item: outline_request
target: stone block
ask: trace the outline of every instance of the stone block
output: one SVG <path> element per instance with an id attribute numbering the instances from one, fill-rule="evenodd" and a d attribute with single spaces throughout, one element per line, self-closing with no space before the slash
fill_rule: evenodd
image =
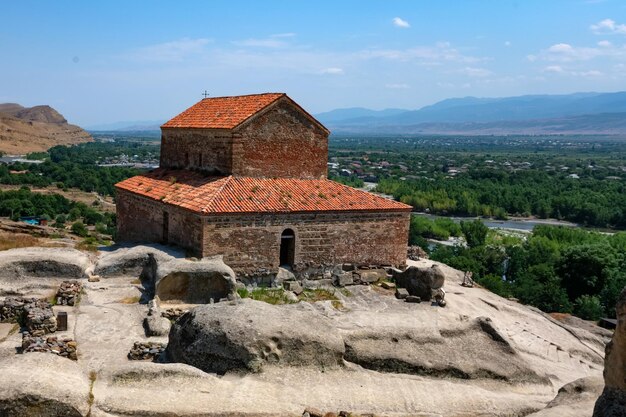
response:
<path id="1" fill-rule="evenodd" d="M 353 273 L 351 272 L 345 272 L 335 277 L 335 282 L 337 286 L 342 287 L 349 285 L 353 285 L 354 283 Z"/>
<path id="2" fill-rule="evenodd" d="M 380 286 L 386 289 L 392 289 L 396 288 L 396 284 L 392 282 L 387 281 L 383 281 Z"/>
<path id="3" fill-rule="evenodd" d="M 404 288 L 397 288 L 396 291 L 395 295 L 397 299 L 406 299 L 409 295 L 408 291 Z"/>
<path id="4" fill-rule="evenodd" d="M 405 302 L 412 303 L 419 303 L 421 302 L 421 298 L 417 296 L 409 295 L 404 298 Z"/>
<path id="5" fill-rule="evenodd" d="M 296 294 L 297 295 L 301 294 L 303 292 L 303 288 L 301 284 L 297 281 L 293 280 L 295 281 L 284 281 L 283 284 L 283 288 L 288 291 L 290 291 Z"/>

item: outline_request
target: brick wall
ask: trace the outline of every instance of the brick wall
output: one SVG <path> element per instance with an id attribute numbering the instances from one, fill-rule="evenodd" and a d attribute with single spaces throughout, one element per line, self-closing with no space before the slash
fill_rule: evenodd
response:
<path id="1" fill-rule="evenodd" d="M 162 129 L 160 166 L 164 168 L 187 169 L 201 169 L 211 173 L 229 175 L 232 170 L 232 133 L 226 130 L 166 128 Z"/>
<path id="2" fill-rule="evenodd" d="M 365 265 L 402 265 L 406 261 L 409 220 L 410 212 L 353 212 L 348 213 L 293 214 L 283 215 L 269 214 L 259 215 L 213 216 L 204 218 L 204 256 L 222 254 L 227 264 L 238 272 L 251 272 L 263 268 L 276 269 L 279 265 L 280 235 L 287 227 L 295 231 L 295 270 L 303 269 L 309 266 L 330 265 L 341 263 L 351 263 Z"/>
<path id="3" fill-rule="evenodd" d="M 234 139 L 233 146 L 233 175 L 259 177 L 326 178 L 327 172 L 328 139 L 327 133 L 312 122 L 296 107 L 287 100 L 279 102 L 266 112 L 261 114 L 237 131 L 241 136 Z"/>
<path id="4" fill-rule="evenodd" d="M 164 223 L 164 213 L 167 213 L 168 224 L 167 242 L 189 249 L 193 253 L 200 254 L 202 236 L 201 217 L 188 211 L 143 197 L 118 189 L 116 197 L 117 215 L 117 241 L 148 242 L 163 242 Z"/>

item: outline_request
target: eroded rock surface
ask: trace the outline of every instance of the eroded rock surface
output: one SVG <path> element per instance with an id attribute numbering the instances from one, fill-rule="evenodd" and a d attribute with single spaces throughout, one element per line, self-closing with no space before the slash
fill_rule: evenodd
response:
<path id="1" fill-rule="evenodd" d="M 129 247 L 124 247 L 118 248 L 112 251 L 103 253 L 98 260 L 94 269 L 94 274 L 105 277 L 116 276 L 132 276 L 139 277 L 143 271 L 149 264 L 151 255 L 158 263 L 164 263 L 177 258 L 184 258 L 184 253 L 165 246 L 156 245 L 140 245 Z"/>
<path id="2" fill-rule="evenodd" d="M 263 302 L 246 299 L 231 303 L 221 303 L 196 307 L 175 322 L 170 333 L 167 353 L 171 360 L 192 365 L 208 372 L 247 371 L 258 372 L 267 364 L 327 367 L 335 367 L 342 363 L 344 348 L 343 340 L 330 321 L 304 303 L 295 305 L 273 306 Z"/>
<path id="3" fill-rule="evenodd" d="M 626 416 L 626 288 L 624 288 L 617 303 L 616 312 L 618 323 L 611 341 L 607 344 L 606 349 L 604 365 L 604 377 L 605 387 L 595 406 L 593 417 L 622 417 Z"/>
<path id="4" fill-rule="evenodd" d="M 72 249 L 62 248 L 47 248 L 34 247 L 30 248 L 21 248 L 8 250 L 0 252 L 0 281 L 5 280 L 15 281 L 32 277 L 52 277 L 75 278 L 87 278 L 87 270 L 91 264 L 87 255 L 80 251 Z"/>
<path id="5" fill-rule="evenodd" d="M 445 272 L 436 264 L 430 267 L 425 267 L 411 266 L 404 271 L 395 271 L 393 275 L 394 280 L 399 287 L 406 288 L 410 295 L 416 296 L 425 301 L 430 301 L 434 296 L 433 291 L 437 290 L 443 287 L 445 280 Z"/>
<path id="6" fill-rule="evenodd" d="M 212 301 L 217 302 L 225 298 L 236 298 L 236 276 L 233 270 L 223 262 L 219 256 L 215 258 L 206 258 L 196 261 L 177 259 L 162 263 L 157 263 L 154 280 L 155 284 L 155 294 L 163 301 L 180 302 L 198 304 L 204 304 Z"/>

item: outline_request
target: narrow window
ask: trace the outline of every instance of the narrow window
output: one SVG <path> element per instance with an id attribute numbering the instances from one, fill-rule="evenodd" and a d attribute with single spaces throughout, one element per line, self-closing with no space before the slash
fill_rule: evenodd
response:
<path id="1" fill-rule="evenodd" d="M 189 153 L 186 152 L 185 155 L 185 167 L 186 169 L 189 165 Z"/>
<path id="2" fill-rule="evenodd" d="M 295 235 L 293 229 L 286 229 L 281 233 L 280 254 L 280 266 L 286 266 L 293 267 L 294 263 L 295 253 Z"/>

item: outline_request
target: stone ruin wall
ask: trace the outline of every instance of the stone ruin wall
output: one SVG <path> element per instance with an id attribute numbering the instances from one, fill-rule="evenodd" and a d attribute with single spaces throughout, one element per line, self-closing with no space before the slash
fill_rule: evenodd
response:
<path id="1" fill-rule="evenodd" d="M 194 254 L 199 255 L 202 242 L 202 224 L 200 216 L 178 207 L 159 202 L 118 189 L 116 198 L 118 241 L 145 242 L 163 242 L 163 212 L 168 212 L 168 242 L 191 250 Z"/>
<path id="2" fill-rule="evenodd" d="M 261 114 L 238 130 L 233 143 L 233 175 L 243 176 L 277 178 L 307 178 L 314 179 L 327 178 L 328 133 L 312 122 L 305 114 L 287 100 L 282 100 L 266 112 Z"/>
<path id="3" fill-rule="evenodd" d="M 229 175 L 232 170 L 232 134 L 229 130 L 166 128 L 162 130 L 160 167 L 175 169 L 199 169 L 217 175 Z"/>
<path id="4" fill-rule="evenodd" d="M 409 218 L 410 212 L 350 212 L 346 213 L 279 214 L 213 216 L 204 218 L 204 231 L 203 256 L 223 255 L 225 263 L 238 273 L 253 273 L 269 268 L 275 272 L 279 265 L 280 241 L 282 232 L 288 228 L 294 230 L 296 239 L 294 270 L 299 271 L 311 267 L 324 265 L 329 266 L 344 263 L 350 263 L 358 265 L 388 265 L 397 266 L 404 265 L 406 261 Z"/>

